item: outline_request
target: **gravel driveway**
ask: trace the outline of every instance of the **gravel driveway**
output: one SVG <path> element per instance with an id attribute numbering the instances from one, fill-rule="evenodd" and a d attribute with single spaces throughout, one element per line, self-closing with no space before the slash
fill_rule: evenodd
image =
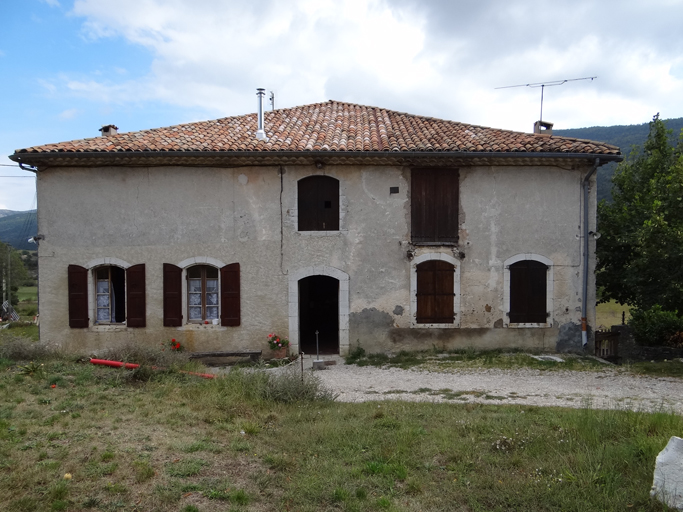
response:
<path id="1" fill-rule="evenodd" d="M 402 400 L 462 403 L 470 402 L 496 404 L 523 404 L 541 406 L 612 408 L 653 411 L 658 410 L 672 411 L 683 416 L 683 379 L 657 378 L 629 375 L 610 365 L 602 371 L 544 371 L 529 369 L 504 370 L 500 369 L 467 369 L 439 372 L 416 370 L 384 369 L 368 366 L 345 365 L 340 357 L 336 364 L 316 373 L 325 385 L 337 393 L 339 401 L 356 402 L 375 400 Z M 306 366 L 310 367 L 310 360 L 305 360 Z"/>

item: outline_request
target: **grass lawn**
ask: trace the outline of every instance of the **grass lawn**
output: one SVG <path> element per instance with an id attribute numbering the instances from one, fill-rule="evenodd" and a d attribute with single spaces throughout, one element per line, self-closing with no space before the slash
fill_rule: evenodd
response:
<path id="1" fill-rule="evenodd" d="M 19 302 L 25 301 L 32 302 L 37 302 L 37 289 L 36 285 L 31 287 L 19 287 L 17 294 Z"/>
<path id="2" fill-rule="evenodd" d="M 606 328 L 608 331 L 612 325 L 621 325 L 622 321 L 622 313 L 625 312 L 625 320 L 627 323 L 630 318 L 630 306 L 619 304 L 613 300 L 608 302 L 597 304 L 596 309 L 596 323 L 599 328 Z"/>
<path id="3" fill-rule="evenodd" d="M 63 358 L 46 358 L 31 365 L 6 359 L 0 361 L 0 509 L 16 511 L 123 510 L 199 512 L 222 511 L 498 511 L 621 511 L 626 510 L 661 511 L 666 509 L 648 497 L 655 457 L 673 435 L 683 434 L 683 418 L 667 413 L 644 413 L 509 406 L 388 402 L 338 403 L 321 393 L 310 378 L 302 384 L 298 372 L 277 379 L 263 372 L 234 371 L 221 379 L 203 380 L 175 372 L 130 371 L 99 367 Z"/>

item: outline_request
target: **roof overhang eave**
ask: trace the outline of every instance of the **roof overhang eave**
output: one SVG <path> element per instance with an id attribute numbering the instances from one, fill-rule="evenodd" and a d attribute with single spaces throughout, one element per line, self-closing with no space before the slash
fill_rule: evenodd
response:
<path id="1" fill-rule="evenodd" d="M 321 162 L 327 164 L 349 164 L 418 165 L 427 162 L 432 165 L 462 162 L 455 165 L 475 165 L 488 163 L 492 165 L 524 165 L 524 160 L 540 164 L 556 161 L 584 161 L 593 163 L 598 157 L 601 165 L 611 162 L 620 162 L 624 157 L 620 154 L 537 152 L 431 152 L 418 151 L 384 152 L 296 151 L 120 151 L 118 152 L 74 152 L 14 153 L 8 157 L 18 163 L 35 167 L 39 171 L 41 167 L 64 166 L 110 166 L 115 165 L 146 166 L 169 165 L 202 166 L 228 166 L 294 164 L 303 164 Z"/>

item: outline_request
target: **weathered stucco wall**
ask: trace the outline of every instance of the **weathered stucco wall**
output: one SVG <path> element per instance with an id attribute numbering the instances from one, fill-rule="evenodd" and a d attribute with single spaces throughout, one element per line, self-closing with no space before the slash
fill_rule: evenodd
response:
<path id="1" fill-rule="evenodd" d="M 129 342 L 153 345 L 175 338 L 197 351 L 240 348 L 266 348 L 266 333 L 297 334 L 297 288 L 289 277 L 301 272 L 348 276 L 347 303 L 339 303 L 346 320 L 340 323 L 341 352 L 358 343 L 370 351 L 447 347 L 528 347 L 554 351 L 558 342 L 580 349 L 581 270 L 581 180 L 588 170 L 574 171 L 555 168 L 477 167 L 460 169 L 460 247 L 413 247 L 410 243 L 410 168 L 331 166 L 323 168 L 289 166 L 238 168 L 53 168 L 38 174 L 39 232 L 45 237 L 39 246 L 41 338 L 63 345 L 67 350 L 87 352 Z M 194 258 L 211 258 L 224 264 L 241 263 L 241 327 L 187 325 L 179 328 L 163 327 L 162 265 Z M 147 328 L 134 329 L 121 325 L 71 329 L 68 325 L 67 265 L 86 265 L 111 257 L 130 265 L 146 263 Z M 553 261 L 552 326 L 545 328 L 504 328 L 504 261 L 522 252 L 541 255 Z M 460 296 L 459 328 L 411 328 L 411 267 L 415 259 L 428 253 L 441 253 L 459 262 Z M 340 181 L 340 232 L 297 232 L 297 180 L 317 173 L 332 176 Z M 594 322 L 594 307 L 589 307 L 589 323 Z M 594 285 L 588 303 L 594 305 Z M 390 187 L 399 187 L 399 193 L 390 194 Z M 589 206 L 594 217 L 595 200 Z"/>

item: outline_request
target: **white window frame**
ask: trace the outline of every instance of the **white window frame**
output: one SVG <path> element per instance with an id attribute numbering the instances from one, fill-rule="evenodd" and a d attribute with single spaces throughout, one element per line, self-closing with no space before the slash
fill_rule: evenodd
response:
<path id="1" fill-rule="evenodd" d="M 410 295 L 411 317 L 411 328 L 459 328 L 461 323 L 460 316 L 460 284 L 461 262 L 451 255 L 446 253 L 438 252 L 429 252 L 416 257 L 411 261 L 410 276 Z M 431 260 L 439 260 L 447 262 L 454 266 L 454 287 L 453 291 L 454 295 L 453 306 L 454 319 L 453 323 L 417 323 L 417 267 L 419 264 Z"/>
<path id="2" fill-rule="evenodd" d="M 503 324 L 505 328 L 547 328 L 552 327 L 553 323 L 554 299 L 554 273 L 552 260 L 542 255 L 531 253 L 521 253 L 504 260 L 504 282 L 503 307 L 504 311 Z M 548 268 L 546 276 L 546 311 L 549 315 L 546 323 L 511 323 L 509 319 L 510 307 L 510 266 L 520 261 L 533 260 L 545 264 Z"/>
<path id="3" fill-rule="evenodd" d="M 221 327 L 221 317 L 222 307 L 221 300 L 222 284 L 220 270 L 227 265 L 220 260 L 211 257 L 201 256 L 196 256 L 181 261 L 176 266 L 182 269 L 181 281 L 182 295 L 183 326 L 202 326 L 206 327 L 211 326 L 215 328 Z M 189 316 L 188 282 L 187 275 L 187 268 L 200 265 L 211 266 L 218 268 L 218 321 L 215 325 L 211 320 L 209 324 L 205 324 L 203 319 L 201 322 L 197 321 L 190 321 Z"/>
<path id="4" fill-rule="evenodd" d="M 88 313 L 90 320 L 89 324 L 91 328 L 96 328 L 107 329 L 119 327 L 126 327 L 127 321 L 127 291 L 128 283 L 126 274 L 124 284 L 124 298 L 125 308 L 124 315 L 126 319 L 124 322 L 105 322 L 99 323 L 97 319 L 97 297 L 96 272 L 97 268 L 104 266 L 113 266 L 122 268 L 125 272 L 132 265 L 121 259 L 114 257 L 104 257 L 91 260 L 83 266 L 88 270 L 87 274 L 88 284 Z"/>

